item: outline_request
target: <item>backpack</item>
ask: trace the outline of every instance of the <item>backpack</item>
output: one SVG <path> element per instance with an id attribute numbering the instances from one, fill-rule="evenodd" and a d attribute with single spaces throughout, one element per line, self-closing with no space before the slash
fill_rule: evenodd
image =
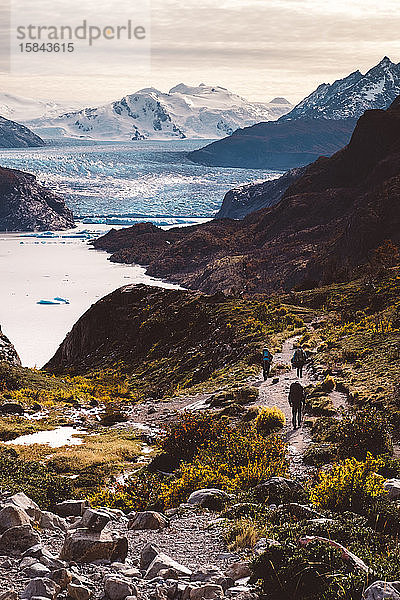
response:
<path id="1" fill-rule="evenodd" d="M 271 353 L 270 353 L 268 349 L 264 349 L 263 352 L 263 361 L 266 362 L 272 362 L 272 358 L 273 358 Z"/>
<path id="2" fill-rule="evenodd" d="M 306 356 L 304 350 L 300 348 L 298 348 L 294 353 L 294 354 L 291 360 L 292 365 L 295 367 L 303 365 L 306 361 Z"/>

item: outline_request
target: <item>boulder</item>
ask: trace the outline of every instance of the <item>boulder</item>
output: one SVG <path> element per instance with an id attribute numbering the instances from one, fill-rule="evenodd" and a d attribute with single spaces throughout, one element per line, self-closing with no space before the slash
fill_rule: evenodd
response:
<path id="1" fill-rule="evenodd" d="M 55 506 L 55 511 L 59 516 L 63 517 L 74 516 L 78 517 L 82 516 L 86 509 L 89 508 L 89 504 L 87 500 L 68 500 L 63 502 L 59 503 Z"/>
<path id="2" fill-rule="evenodd" d="M 81 524 L 82 526 L 87 528 L 92 531 L 97 532 L 101 532 L 110 521 L 110 516 L 106 512 L 99 510 L 95 510 L 88 507 L 83 514 Z"/>
<path id="3" fill-rule="evenodd" d="M 207 508 L 211 510 L 221 510 L 225 505 L 229 499 L 229 495 L 222 490 L 217 489 L 213 488 L 208 488 L 206 489 L 201 489 L 194 492 L 189 496 L 188 501 L 189 504 L 198 505 L 203 508 Z"/>
<path id="4" fill-rule="evenodd" d="M 163 528 L 168 527 L 169 523 L 168 519 L 160 513 L 153 511 L 146 511 L 144 512 L 138 512 L 128 516 L 129 518 L 128 529 L 133 530 L 158 530 Z"/>
<path id="5" fill-rule="evenodd" d="M 199 600 L 210 599 L 210 600 L 222 598 L 224 594 L 222 587 L 220 585 L 213 583 L 206 583 L 199 587 L 193 588 L 190 590 L 190 594 L 189 596 L 190 600 Z"/>
<path id="6" fill-rule="evenodd" d="M 21 598 L 24 600 L 31 600 L 35 597 L 41 597 L 52 600 L 56 600 L 57 595 L 61 589 L 55 582 L 48 578 L 36 578 L 31 580 L 25 589 L 22 593 Z"/>
<path id="7" fill-rule="evenodd" d="M 0 531 L 1 533 L 12 527 L 26 525 L 30 525 L 31 521 L 29 517 L 25 511 L 12 505 L 8 505 L 0 510 Z"/>
<path id="8" fill-rule="evenodd" d="M 324 516 L 308 506 L 296 503 L 291 503 L 283 506 L 292 515 L 296 517 L 301 520 L 308 520 L 319 519 L 324 518 Z"/>
<path id="9" fill-rule="evenodd" d="M 49 577 L 51 572 L 49 568 L 39 562 L 35 562 L 35 563 L 25 567 L 22 571 L 23 575 L 30 579 L 44 577 Z"/>
<path id="10" fill-rule="evenodd" d="M 42 512 L 38 505 L 32 500 L 22 492 L 20 492 L 6 499 L 4 503 L 5 506 L 12 505 L 17 507 L 24 511 L 31 519 L 38 523 L 40 522 Z"/>
<path id="11" fill-rule="evenodd" d="M 400 479 L 393 478 L 385 481 L 383 485 L 385 489 L 388 493 L 388 498 L 392 500 L 397 499 L 399 498 L 400 494 Z"/>
<path id="12" fill-rule="evenodd" d="M 41 529 L 50 530 L 56 530 L 67 531 L 67 524 L 65 520 L 61 517 L 51 512 L 43 511 L 40 522 Z"/>
<path id="13" fill-rule="evenodd" d="M 298 483 L 293 480 L 280 477 L 274 477 L 263 483 L 258 485 L 254 489 L 255 496 L 258 502 L 272 504 L 280 504 L 286 501 L 292 501 L 303 497 L 304 493 L 304 488 Z"/>
<path id="14" fill-rule="evenodd" d="M 206 566 L 198 568 L 197 571 L 193 572 L 190 578 L 191 582 L 202 582 L 211 581 L 216 578 L 220 578 L 224 576 L 221 570 L 217 566 L 213 565 L 206 565 Z"/>
<path id="15" fill-rule="evenodd" d="M 39 534 L 34 531 L 30 525 L 22 525 L 9 528 L 0 536 L 0 553 L 7 555 L 14 552 L 21 553 L 40 542 Z"/>
<path id="16" fill-rule="evenodd" d="M 100 532 L 92 532 L 85 529 L 70 530 L 66 536 L 60 555 L 61 560 L 83 563 L 88 563 L 96 561 L 124 561 L 128 552 L 128 545 L 127 538 L 115 533 L 102 531 Z"/>
<path id="17" fill-rule="evenodd" d="M 17 403 L 10 402 L 8 403 L 3 403 L 0 407 L 0 414 L 7 415 L 11 415 L 9 414 L 16 415 L 23 415 L 24 413 L 24 409 L 21 405 Z"/>
<path id="18" fill-rule="evenodd" d="M 148 542 L 143 548 L 140 555 L 140 563 L 139 565 L 141 570 L 146 571 L 155 558 L 160 552 L 158 548 L 154 545 Z"/>
<path id="19" fill-rule="evenodd" d="M 108 600 L 125 600 L 128 596 L 137 595 L 137 591 L 134 585 L 127 580 L 118 576 L 111 575 L 106 577 L 104 587 L 106 596 Z"/>
<path id="20" fill-rule="evenodd" d="M 80 584 L 76 583 L 67 583 L 67 589 L 69 597 L 73 600 L 89 600 L 93 593 L 87 588 Z"/>
<path id="21" fill-rule="evenodd" d="M 227 577 L 231 578 L 235 581 L 248 577 L 252 576 L 252 573 L 247 563 L 240 561 L 230 565 L 226 572 Z"/>
<path id="22" fill-rule="evenodd" d="M 333 540 L 319 536 L 306 536 L 302 538 L 298 542 L 300 546 L 307 546 L 311 542 L 318 541 L 324 543 L 333 547 L 339 550 L 344 561 L 347 561 L 350 567 L 364 572 L 368 574 L 373 572 L 361 559 L 351 552 L 341 544 Z"/>
<path id="23" fill-rule="evenodd" d="M 362 597 L 363 600 L 400 600 L 400 581 L 391 582 L 381 581 L 376 581 L 366 589 Z"/>
<path id="24" fill-rule="evenodd" d="M 175 570 L 178 573 L 180 577 L 189 577 L 192 575 L 192 571 L 184 566 L 180 564 L 168 556 L 163 553 L 159 553 L 154 559 L 149 566 L 146 572 L 145 577 L 146 580 L 152 579 L 158 575 L 160 571 L 171 568 Z"/>

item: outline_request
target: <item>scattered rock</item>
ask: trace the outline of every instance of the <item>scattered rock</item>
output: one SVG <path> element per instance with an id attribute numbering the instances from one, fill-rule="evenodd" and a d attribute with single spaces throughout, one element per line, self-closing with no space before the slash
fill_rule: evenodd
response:
<path id="1" fill-rule="evenodd" d="M 141 570 L 147 570 L 150 565 L 158 554 L 160 553 L 158 548 L 154 545 L 148 542 L 143 548 L 141 552 L 140 559 L 140 566 L 139 564 Z"/>
<path id="2" fill-rule="evenodd" d="M 74 600 L 89 600 L 92 594 L 90 590 L 82 585 L 73 583 L 68 583 L 67 586 L 67 590 L 70 597 Z"/>
<path id="3" fill-rule="evenodd" d="M 56 530 L 58 529 L 62 531 L 67 531 L 67 524 L 65 520 L 61 517 L 53 513 L 47 511 L 43 511 L 40 522 L 41 529 Z"/>
<path id="4" fill-rule="evenodd" d="M 372 585 L 367 588 L 362 596 L 363 600 L 400 600 L 400 581 L 391 582 L 381 581 L 375 581 Z"/>
<path id="5" fill-rule="evenodd" d="M 40 536 L 34 531 L 30 525 L 22 525 L 9 528 L 0 536 L 0 553 L 3 553 L 7 555 L 13 552 L 21 553 L 40 542 Z"/>
<path id="6" fill-rule="evenodd" d="M 59 568 L 61 569 L 56 569 L 50 576 L 53 581 L 62 589 L 60 590 L 64 590 L 66 589 L 68 584 L 72 582 L 73 576 L 71 572 L 64 568 Z"/>
<path id="7" fill-rule="evenodd" d="M 172 568 L 178 573 L 180 577 L 189 577 L 192 575 L 192 571 L 177 562 L 165 554 L 161 553 L 157 555 L 149 566 L 146 572 L 145 577 L 146 580 L 152 579 L 157 576 L 161 570 Z"/>
<path id="8" fill-rule="evenodd" d="M 12 505 L 23 510 L 28 516 L 32 518 L 35 522 L 39 523 L 41 518 L 42 512 L 38 505 L 32 500 L 22 492 L 20 492 L 6 499 L 4 503 L 5 506 Z"/>
<path id="9" fill-rule="evenodd" d="M 383 485 L 388 494 L 389 499 L 393 500 L 399 498 L 400 494 L 400 479 L 393 478 L 385 481 Z"/>
<path id="10" fill-rule="evenodd" d="M 3 532 L 9 528 L 24 525 L 30 525 L 31 521 L 29 517 L 25 511 L 12 505 L 8 505 L 0 510 L 0 532 Z"/>
<path id="11" fill-rule="evenodd" d="M 18 593 L 13 590 L 10 590 L 0 593 L 0 600 L 18 600 Z"/>
<path id="12" fill-rule="evenodd" d="M 46 578 L 37 578 L 31 580 L 23 592 L 21 597 L 25 600 L 31 600 L 35 597 L 41 597 L 52 600 L 55 600 L 60 590 L 60 588 L 55 582 L 50 579 Z"/>
<path id="13" fill-rule="evenodd" d="M 82 521 L 81 522 L 82 526 L 86 527 L 90 530 L 96 532 L 100 532 L 103 530 L 110 520 L 110 516 L 105 512 L 100 510 L 96 510 L 89 508 L 85 510 L 85 511 L 82 517 Z"/>
<path id="14" fill-rule="evenodd" d="M 61 560 L 72 561 L 83 563 L 87 563 L 95 561 L 124 561 L 128 552 L 128 545 L 127 538 L 115 533 L 107 532 L 103 531 L 99 532 L 93 532 L 83 529 L 77 529 L 67 533 L 60 555 Z"/>
<path id="15" fill-rule="evenodd" d="M 283 506 L 291 515 L 295 516 L 300 519 L 308 519 L 306 520 L 319 519 L 324 518 L 322 514 L 314 510 L 307 505 L 303 505 L 296 503 L 291 503 Z"/>
<path id="16" fill-rule="evenodd" d="M 254 491 L 257 501 L 261 503 L 280 504 L 285 501 L 294 500 L 304 495 L 304 489 L 300 484 L 292 480 L 281 477 L 273 477 L 264 483 L 257 485 L 254 489 Z"/>
<path id="17" fill-rule="evenodd" d="M 212 488 L 206 489 L 201 489 L 194 492 L 189 496 L 188 501 L 189 504 L 199 505 L 203 508 L 207 508 L 211 510 L 221 510 L 229 499 L 229 495 L 222 490 Z"/>
<path id="18" fill-rule="evenodd" d="M 47 577 L 50 576 L 50 569 L 41 563 L 37 562 L 26 567 L 21 571 L 26 577 L 31 578 Z"/>
<path id="19" fill-rule="evenodd" d="M 89 508 L 89 504 L 87 500 L 68 500 L 57 504 L 55 508 L 55 512 L 62 517 L 75 516 L 82 516 L 86 509 Z"/>
<path id="20" fill-rule="evenodd" d="M 128 596 L 137 595 L 137 591 L 134 585 L 126 580 L 116 576 L 111 575 L 106 578 L 105 583 L 105 591 L 106 595 L 109 600 L 125 600 Z"/>
<path id="21" fill-rule="evenodd" d="M 214 599 L 221 598 L 225 595 L 221 586 L 213 583 L 207 583 L 199 587 L 193 588 L 190 590 L 190 594 L 189 596 L 190 600 L 201 600 L 208 599 L 212 600 Z"/>
<path id="22" fill-rule="evenodd" d="M 9 403 L 5 403 L 0 406 L 0 414 L 7 415 L 7 414 L 18 415 L 23 415 L 24 413 L 24 409 L 20 404 L 11 402 Z"/>
<path id="23" fill-rule="evenodd" d="M 226 575 L 236 581 L 243 578 L 250 577 L 252 573 L 247 563 L 239 561 L 231 565 L 226 572 Z"/>
<path id="24" fill-rule="evenodd" d="M 131 530 L 158 530 L 163 528 L 168 527 L 169 523 L 168 519 L 160 513 L 153 511 L 147 511 L 143 512 L 138 512 L 128 516 L 130 520 L 129 521 L 128 528 Z"/>

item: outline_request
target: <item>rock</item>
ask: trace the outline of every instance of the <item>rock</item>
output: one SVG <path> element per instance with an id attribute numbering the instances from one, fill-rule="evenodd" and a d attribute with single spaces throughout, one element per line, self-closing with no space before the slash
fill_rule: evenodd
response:
<path id="1" fill-rule="evenodd" d="M 178 573 L 180 577 L 189 577 L 192 575 L 192 571 L 177 562 L 165 554 L 160 552 L 154 559 L 149 566 L 146 572 L 145 577 L 146 580 L 152 579 L 157 576 L 161 570 L 172 568 Z"/>
<path id="2" fill-rule="evenodd" d="M 71 572 L 64 568 L 59 568 L 61 569 L 57 569 L 51 574 L 50 578 L 62 589 L 60 590 L 65 590 L 67 587 L 68 583 L 71 583 L 73 579 L 73 576 Z"/>
<path id="3" fill-rule="evenodd" d="M 207 583 L 199 587 L 193 588 L 190 590 L 190 594 L 189 596 L 190 600 L 201 600 L 208 599 L 212 600 L 213 599 L 221 598 L 225 595 L 221 586 L 213 583 Z"/>
<path id="4" fill-rule="evenodd" d="M 55 507 L 55 511 L 58 515 L 62 517 L 75 516 L 82 516 L 86 509 L 89 508 L 89 504 L 87 500 L 69 500 L 59 503 Z"/>
<path id="5" fill-rule="evenodd" d="M 256 543 L 254 546 L 253 551 L 256 555 L 260 555 L 264 553 L 266 551 L 272 546 L 280 546 L 281 544 L 277 541 L 272 539 L 264 538 L 260 538 Z"/>
<path id="6" fill-rule="evenodd" d="M 2 331 L 0 325 L 0 362 L 6 362 L 14 366 L 21 366 L 21 361 L 19 356 L 14 346 L 8 338 L 8 337 L 4 335 Z"/>
<path id="7" fill-rule="evenodd" d="M 0 600 L 18 600 L 18 595 L 16 591 L 12 590 L 10 590 L 0 593 Z"/>
<path id="8" fill-rule="evenodd" d="M 92 596 L 92 592 L 87 588 L 82 585 L 73 583 L 68 583 L 67 586 L 67 590 L 70 597 L 74 600 L 88 600 Z"/>
<path id="9" fill-rule="evenodd" d="M 324 543 L 338 549 L 341 553 L 343 560 L 347 561 L 351 567 L 364 572 L 368 574 L 373 572 L 362 560 L 347 549 L 341 544 L 333 540 L 319 536 L 306 536 L 302 538 L 298 542 L 300 546 L 307 546 L 309 542 L 318 541 Z"/>
<path id="10" fill-rule="evenodd" d="M 243 578 L 250 577 L 252 573 L 247 563 L 240 561 L 230 565 L 226 572 L 227 576 L 232 578 L 235 581 Z"/>
<path id="11" fill-rule="evenodd" d="M 46 598 L 52 600 L 56 600 L 57 595 L 60 591 L 60 587 L 56 583 L 50 579 L 46 578 L 36 578 L 31 580 L 25 589 L 22 593 L 21 597 L 25 600 L 32 600 L 36 596 Z"/>
<path id="12" fill-rule="evenodd" d="M 376 581 L 366 589 L 362 597 L 363 600 L 400 600 L 400 581 L 391 582 L 381 581 Z"/>
<path id="13" fill-rule="evenodd" d="M 143 548 L 141 552 L 140 559 L 140 566 L 139 564 L 141 570 L 147 570 L 149 566 L 153 561 L 156 556 L 160 553 L 159 549 L 154 545 L 148 542 Z"/>
<path id="14" fill-rule="evenodd" d="M 23 510 L 28 516 L 32 518 L 35 522 L 39 523 L 41 518 L 42 512 L 38 505 L 32 500 L 22 492 L 20 492 L 6 499 L 4 503 L 5 506 L 12 505 Z"/>
<path id="15" fill-rule="evenodd" d="M 3 403 L 0 407 L 0 414 L 7 415 L 11 414 L 14 415 L 22 415 L 24 414 L 24 410 L 23 406 L 17 403 L 14 403 L 10 402 L 8 403 Z"/>
<path id="16" fill-rule="evenodd" d="M 221 490 L 213 488 L 206 489 L 201 489 L 194 492 L 189 496 L 188 501 L 189 504 L 199 505 L 203 508 L 207 508 L 211 510 L 221 510 L 229 499 L 229 495 L 225 492 Z"/>
<path id="17" fill-rule="evenodd" d="M 60 569 L 65 567 L 65 563 L 57 558 L 39 544 L 38 544 L 26 550 L 23 554 L 23 561 L 25 565 L 25 560 L 30 559 L 31 562 L 28 564 L 33 564 L 37 562 L 40 562 L 50 569 L 52 571 L 56 569 Z"/>
<path id="18" fill-rule="evenodd" d="M 161 514 L 157 512 L 153 511 L 146 511 L 144 512 L 138 512 L 132 515 L 128 515 L 129 519 L 128 529 L 133 530 L 155 530 L 162 529 L 168 526 L 169 522 L 167 518 Z"/>
<path id="19" fill-rule="evenodd" d="M 248 598 L 254 598 L 254 594 L 252 592 L 251 588 L 246 585 L 236 585 L 226 590 L 226 596 L 229 598 L 233 597 L 238 599 L 239 595 L 244 595 L 241 597 Z"/>
<path id="20" fill-rule="evenodd" d="M 165 580 L 169 580 L 173 579 L 174 580 L 178 580 L 179 578 L 179 574 L 175 569 L 171 568 L 167 569 L 164 569 L 160 571 L 159 570 L 158 577 L 159 577 L 163 578 Z"/>
<path id="21" fill-rule="evenodd" d="M 279 377 L 274 377 L 272 380 L 272 384 L 276 384 L 279 383 Z"/>
<path id="22" fill-rule="evenodd" d="M 128 581 L 117 576 L 110 575 L 105 580 L 105 594 L 109 600 L 125 600 L 128 596 L 137 595 L 137 591 L 134 585 Z"/>
<path id="23" fill-rule="evenodd" d="M 95 510 L 88 507 L 83 514 L 81 522 L 82 526 L 86 527 L 90 530 L 96 532 L 100 532 L 103 530 L 110 520 L 110 516 L 105 512 L 100 510 Z"/>
<path id="24" fill-rule="evenodd" d="M 0 531 L 1 533 L 10 528 L 13 527 L 25 525 L 30 525 L 31 521 L 29 517 L 24 510 L 12 505 L 8 505 L 10 506 L 6 506 L 0 510 Z"/>
<path id="25" fill-rule="evenodd" d="M 61 517 L 53 513 L 47 511 L 43 511 L 40 522 L 41 529 L 53 530 L 53 531 L 58 529 L 62 531 L 67 531 L 67 524 L 65 520 Z"/>
<path id="26" fill-rule="evenodd" d="M 385 489 L 388 493 L 388 498 L 392 500 L 397 499 L 400 495 L 400 479 L 393 478 L 385 481 L 383 485 Z"/>
<path id="27" fill-rule="evenodd" d="M 0 536 L 0 553 L 8 554 L 11 552 L 16 552 L 21 553 L 40 542 L 40 536 L 34 531 L 30 525 L 22 525 L 9 528 Z"/>
<path id="28" fill-rule="evenodd" d="M 21 571 L 25 576 L 32 579 L 35 578 L 46 577 L 50 576 L 50 569 L 41 563 L 37 562 L 26 567 Z"/>
<path id="29" fill-rule="evenodd" d="M 206 565 L 206 566 L 199 568 L 197 571 L 193 572 L 190 578 L 191 581 L 196 582 L 196 581 L 201 582 L 211 581 L 216 578 L 220 578 L 224 576 L 221 570 L 217 566 L 213 565 Z"/>
<path id="30" fill-rule="evenodd" d="M 60 555 L 61 560 L 72 561 L 83 563 L 87 563 L 95 561 L 124 561 L 128 552 L 128 543 L 126 538 L 116 533 L 106 532 L 93 532 L 83 529 L 77 529 L 67 533 Z"/>
<path id="31" fill-rule="evenodd" d="M 264 483 L 257 485 L 254 489 L 255 496 L 258 502 L 272 504 L 280 504 L 285 501 L 294 500 L 304 495 L 304 488 L 298 483 L 292 480 L 281 477 L 273 477 Z"/>

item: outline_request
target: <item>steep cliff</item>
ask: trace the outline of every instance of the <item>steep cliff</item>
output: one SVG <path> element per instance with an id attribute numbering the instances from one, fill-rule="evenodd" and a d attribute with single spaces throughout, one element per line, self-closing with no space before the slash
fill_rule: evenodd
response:
<path id="1" fill-rule="evenodd" d="M 63 199 L 38 183 L 35 176 L 18 170 L 4 168 L 0 168 L 0 231 L 31 231 L 62 230 L 74 227 L 74 221 L 72 213 L 67 207 Z"/>
<path id="2" fill-rule="evenodd" d="M 0 116 L 0 147 L 3 148 L 39 147 L 44 145 L 44 141 L 25 126 Z"/>
<path id="3" fill-rule="evenodd" d="M 4 361 L 13 365 L 14 366 L 20 366 L 21 362 L 17 352 L 13 345 L 7 337 L 3 334 L 0 325 L 0 362 Z"/>

